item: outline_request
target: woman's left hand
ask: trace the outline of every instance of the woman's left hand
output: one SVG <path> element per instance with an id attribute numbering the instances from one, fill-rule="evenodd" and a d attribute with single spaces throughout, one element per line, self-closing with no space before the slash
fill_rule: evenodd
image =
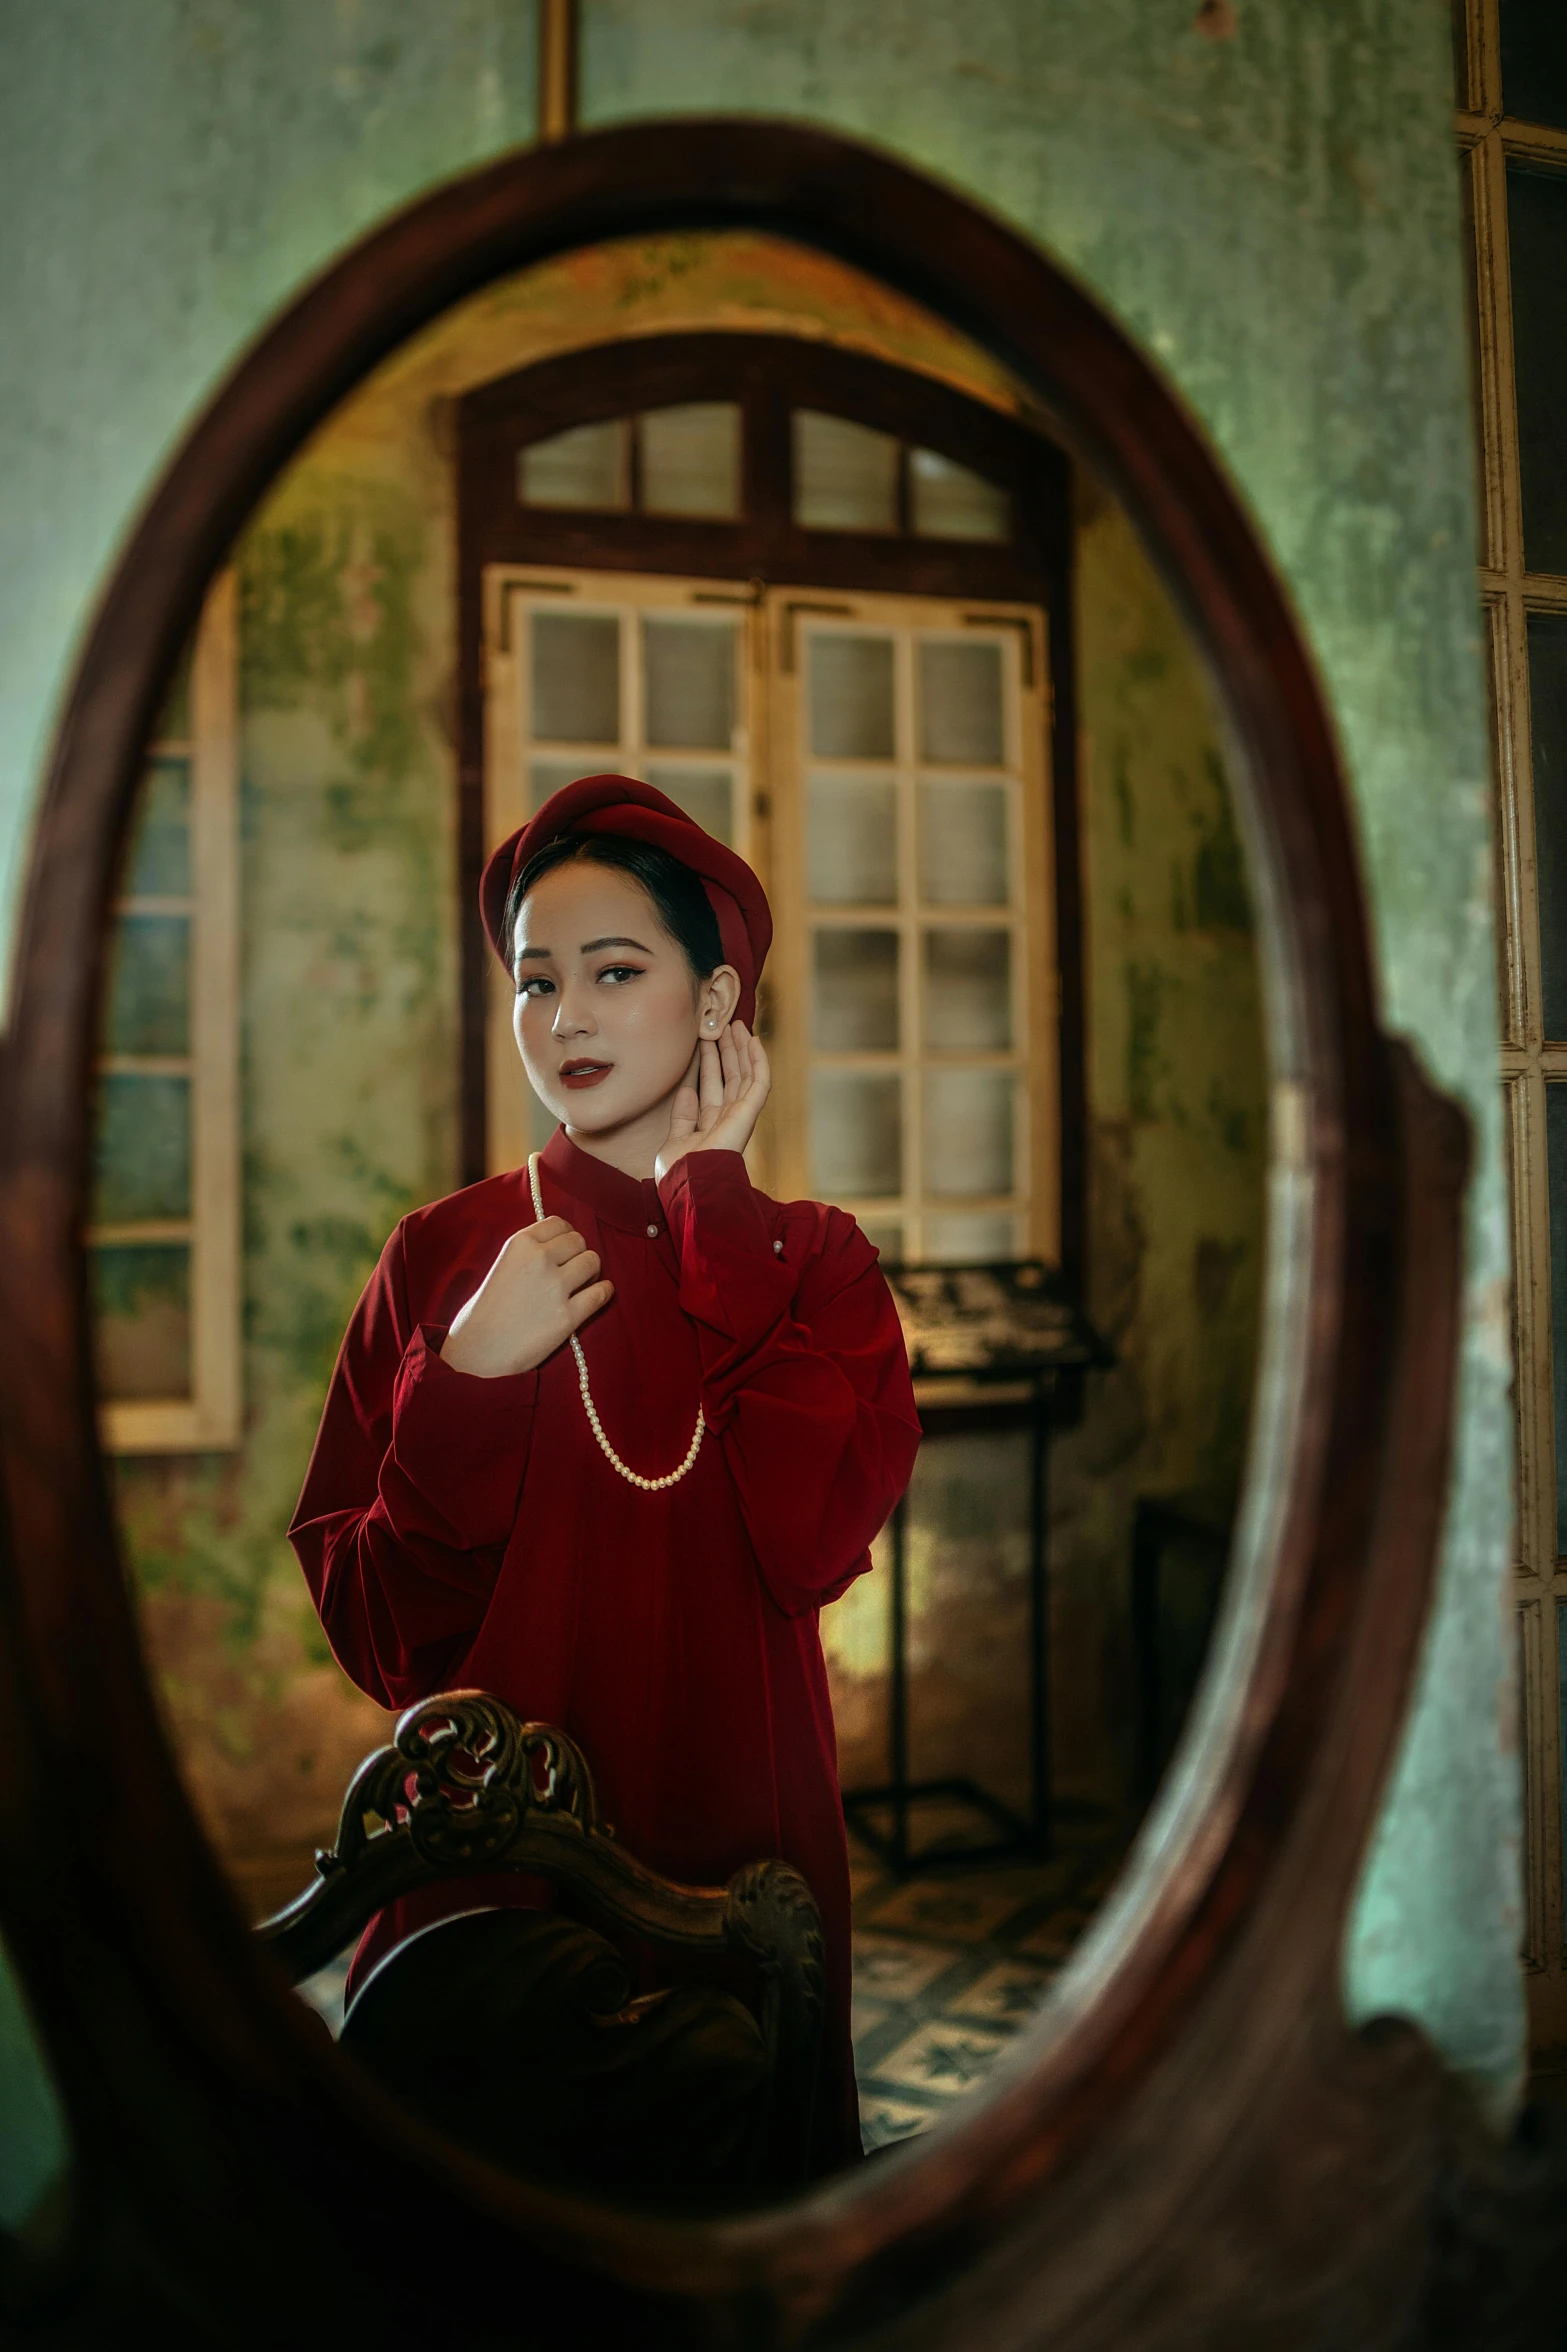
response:
<path id="1" fill-rule="evenodd" d="M 734 1021 L 725 1028 L 717 1042 L 701 1041 L 696 1085 L 682 1085 L 674 1100 L 668 1137 L 655 1165 L 655 1177 L 661 1180 L 683 1156 L 696 1151 L 722 1150 L 744 1152 L 751 1139 L 770 1092 L 770 1067 L 764 1047 L 742 1022 Z"/>

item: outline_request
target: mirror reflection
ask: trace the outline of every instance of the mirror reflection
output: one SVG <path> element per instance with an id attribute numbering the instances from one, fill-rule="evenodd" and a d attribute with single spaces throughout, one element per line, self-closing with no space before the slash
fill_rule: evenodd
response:
<path id="1" fill-rule="evenodd" d="M 604 247 L 508 280 L 453 312 L 365 382 L 274 486 L 214 586 L 153 741 L 120 887 L 103 1020 L 90 1261 L 104 1438 L 155 1672 L 188 1785 L 248 1912 L 262 1921 L 316 1890 L 273 1945 L 328 2029 L 426 2114 L 507 2164 L 548 2143 L 555 2176 L 685 2211 L 771 2194 L 939 2124 L 1039 2011 L 1122 1863 L 1187 1717 L 1218 1604 L 1250 1414 L 1263 1233 L 1266 1079 L 1250 901 L 1215 715 L 1194 652 L 1120 507 L 1043 436 L 998 365 L 887 287 L 771 239 L 727 233 Z M 625 777 L 600 834 L 658 855 L 582 854 L 579 778 Z M 433 1708 L 343 1801 L 405 1707 L 456 1690 L 500 1701 Z M 484 938 L 479 871 L 528 827 L 505 866 Z M 706 1050 L 709 1102 L 676 1104 Z M 708 1894 L 754 1864 L 744 1903 Z"/>

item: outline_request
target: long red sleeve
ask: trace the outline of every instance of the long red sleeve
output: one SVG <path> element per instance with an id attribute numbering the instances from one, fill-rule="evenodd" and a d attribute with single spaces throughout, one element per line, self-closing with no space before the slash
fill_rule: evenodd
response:
<path id="1" fill-rule="evenodd" d="M 514 1521 L 528 1456 L 537 1373 L 487 1381 L 453 1371 L 439 1357 L 445 1326 L 411 1321 L 401 1229 L 393 1234 L 348 1326 L 291 1535 L 334 1654 L 352 1678 L 383 1705 L 399 1707 L 440 1687 L 469 1646 L 484 1614 Z"/>
<path id="2" fill-rule="evenodd" d="M 699 1334 L 703 1410 L 724 1451 L 762 1575 L 777 1605 L 796 1615 L 837 1597 L 869 1563 L 868 1548 L 909 1480 L 920 1435 L 899 1325 L 872 1249 L 850 1217 L 806 1202 L 778 1215 L 752 1187 L 739 1153 L 706 1151 L 684 1157 L 659 1188 L 679 1254 L 679 1301 Z"/>

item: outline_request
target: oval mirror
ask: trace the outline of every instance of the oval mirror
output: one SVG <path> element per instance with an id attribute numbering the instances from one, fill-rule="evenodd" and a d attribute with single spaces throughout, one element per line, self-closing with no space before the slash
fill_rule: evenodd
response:
<path id="1" fill-rule="evenodd" d="M 186 1793 L 255 1933 L 247 1950 L 214 1886 L 188 1916 L 169 1888 L 207 1868 L 160 1763 L 123 1639 L 94 1666 L 164 1828 L 142 1892 L 203 2035 L 265 2036 L 363 2192 L 393 2163 L 501 2226 L 553 2231 L 558 2274 L 798 2302 L 785 2194 L 833 2181 L 835 2295 L 878 2244 L 917 2294 L 915 2244 L 969 2183 L 1002 2225 L 1055 2132 L 1088 2147 L 1130 2080 L 1177 2046 L 1215 1969 L 1263 1966 L 1271 1850 L 1286 1845 L 1367 1634 L 1339 1643 L 1383 1493 L 1363 1441 L 1417 1415 L 1441 1446 L 1461 1147 L 1374 1033 L 1343 801 L 1312 687 L 1277 594 L 1209 460 L 1126 346 L 1037 256 L 897 166 L 855 157 L 904 207 L 896 231 L 855 229 L 835 141 L 712 125 L 605 137 L 501 167 L 397 223 L 279 329 L 180 459 L 90 648 L 40 849 L 13 1067 L 7 1213 L 72 1287 L 85 1257 L 96 1418 L 147 1662 Z M 524 874 L 493 963 L 476 915 L 486 859 L 579 778 L 616 776 L 774 925 L 751 1042 L 729 1028 L 728 1097 L 673 1116 L 708 1124 L 767 1094 L 723 1168 L 680 1179 L 609 1116 L 615 992 L 665 969 L 691 1001 L 758 948 L 754 920 L 704 957 L 657 872 L 589 859 Z M 26 1561 L 62 1558 L 73 1368 L 43 1288 L 15 1308 L 46 1376 L 11 1399 L 8 1468 Z M 491 1271 L 550 1204 L 566 1212 L 561 1301 L 615 1269 L 581 1341 L 459 1366 Z M 1427 1475 L 1376 1571 L 1408 1654 L 1436 1508 Z M 1296 1952 L 1323 2002 L 1357 1832 L 1321 1849 L 1319 1919 Z M 1364 1826 L 1400 1693 L 1384 1670 L 1340 1813 Z M 713 2215 L 761 2209 L 698 2260 L 609 2211 Z M 72 909 L 92 903 L 105 945 L 96 1006 L 68 982 Z M 616 928 L 566 948 L 524 933 L 576 891 Z M 1238 2081 L 1275 2029 L 1262 2002 L 1226 2061 Z M 1397 1262 L 1423 1235 L 1433 1280 L 1412 1298 Z M 106 1557 L 88 1482 L 78 1573 Z M 616 1504 L 588 1543 L 590 1479 Z"/>

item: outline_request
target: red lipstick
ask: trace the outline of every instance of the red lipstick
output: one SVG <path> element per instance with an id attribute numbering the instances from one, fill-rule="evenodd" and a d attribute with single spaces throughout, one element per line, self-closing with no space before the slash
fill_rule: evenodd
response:
<path id="1" fill-rule="evenodd" d="M 562 1084 L 575 1091 L 595 1086 L 610 1075 L 614 1065 L 607 1062 L 594 1062 L 584 1058 L 574 1060 L 561 1066 L 559 1074 Z"/>

